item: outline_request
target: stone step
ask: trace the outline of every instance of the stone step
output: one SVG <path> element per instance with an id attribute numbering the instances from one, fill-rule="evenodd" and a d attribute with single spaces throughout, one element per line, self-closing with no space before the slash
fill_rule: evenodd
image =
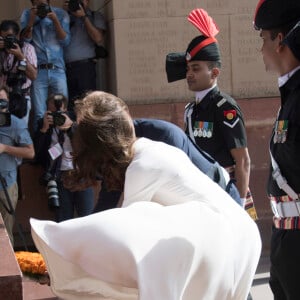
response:
<path id="1" fill-rule="evenodd" d="M 23 279 L 22 283 L 23 287 L 23 300 L 54 300 L 58 299 L 52 292 L 50 286 L 49 286 L 45 284 L 40 284 L 40 283 L 29 278 L 24 276 Z"/>

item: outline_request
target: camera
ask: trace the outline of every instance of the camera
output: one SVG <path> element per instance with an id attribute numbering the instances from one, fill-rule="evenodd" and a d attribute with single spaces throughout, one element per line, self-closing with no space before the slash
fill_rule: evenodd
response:
<path id="1" fill-rule="evenodd" d="M 61 126 L 65 123 L 66 117 L 62 114 L 65 112 L 60 111 L 57 111 L 49 113 L 49 115 L 52 115 L 53 119 L 53 125 L 56 126 Z"/>
<path id="2" fill-rule="evenodd" d="M 11 125 L 11 114 L 8 112 L 0 112 L 0 127 L 7 127 Z M 0 99 L 0 110 L 7 109 L 8 109 L 9 105 L 9 103 L 8 101 L 4 99 Z"/>
<path id="3" fill-rule="evenodd" d="M 24 117 L 27 113 L 27 100 L 24 93 L 22 89 L 23 84 L 26 82 L 26 75 L 24 71 L 18 71 L 17 73 L 9 72 L 7 75 L 7 82 L 6 82 L 9 87 L 11 87 L 11 91 L 9 94 L 10 101 L 9 102 L 9 111 L 13 114 L 19 118 L 20 118 Z"/>
<path id="4" fill-rule="evenodd" d="M 57 186 L 57 182 L 53 179 L 52 179 L 48 181 L 47 186 L 48 204 L 49 208 L 56 208 L 60 206 L 59 197 L 59 192 Z"/>
<path id="5" fill-rule="evenodd" d="M 4 99 L 0 99 L 0 110 L 2 110 L 8 108 L 9 103 L 8 102 L 8 101 Z"/>
<path id="6" fill-rule="evenodd" d="M 43 186 L 45 186 L 47 190 L 48 202 L 48 207 L 51 209 L 56 208 L 60 206 L 59 196 L 59 192 L 57 187 L 57 183 L 53 174 L 53 169 L 54 165 L 50 165 L 48 168 L 42 175 L 39 179 L 39 183 Z"/>
<path id="7" fill-rule="evenodd" d="M 48 15 L 47 14 L 51 12 L 51 8 L 50 5 L 43 3 L 42 3 L 37 6 L 37 13 L 36 13 L 38 17 L 43 18 L 44 18 Z"/>
<path id="8" fill-rule="evenodd" d="M 68 5 L 68 10 L 71 12 L 76 12 L 74 11 L 80 10 L 80 5 L 83 6 L 83 5 L 82 1 L 78 0 L 69 0 Z"/>
<path id="9" fill-rule="evenodd" d="M 8 112 L 0 112 L 0 127 L 7 127 L 11 125 L 11 114 Z"/>
<path id="10" fill-rule="evenodd" d="M 12 72 L 9 72 L 7 75 L 7 77 L 6 84 L 10 87 L 16 90 L 20 91 L 22 86 L 26 81 L 26 74 L 24 71 L 20 71 L 16 73 Z"/>
<path id="11" fill-rule="evenodd" d="M 39 182 L 42 186 L 47 186 L 48 182 L 53 178 L 52 174 L 48 171 L 44 172 L 46 173 L 42 173 L 44 174 L 40 177 Z"/>
<path id="12" fill-rule="evenodd" d="M 8 36 L 4 37 L 3 42 L 4 40 L 4 48 L 7 49 L 14 49 L 16 48 L 15 44 L 19 44 L 20 43 L 18 39 L 17 39 L 15 35 L 6 35 Z"/>
<path id="13" fill-rule="evenodd" d="M 63 105 L 63 95 L 59 94 L 58 94 L 54 96 L 54 105 L 57 111 L 49 113 L 49 115 L 52 115 L 53 119 L 53 125 L 56 126 L 61 126 L 65 123 L 66 119 L 67 118 L 63 115 L 65 112 L 61 110 Z"/>

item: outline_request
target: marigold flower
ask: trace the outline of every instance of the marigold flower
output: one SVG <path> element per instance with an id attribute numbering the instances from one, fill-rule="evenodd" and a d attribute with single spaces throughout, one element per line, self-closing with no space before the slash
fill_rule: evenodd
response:
<path id="1" fill-rule="evenodd" d="M 16 254 L 15 255 L 21 270 L 23 273 L 27 273 L 40 275 L 44 275 L 47 273 L 46 266 L 45 262 L 41 254 L 37 252 L 18 251 L 14 253 Z"/>

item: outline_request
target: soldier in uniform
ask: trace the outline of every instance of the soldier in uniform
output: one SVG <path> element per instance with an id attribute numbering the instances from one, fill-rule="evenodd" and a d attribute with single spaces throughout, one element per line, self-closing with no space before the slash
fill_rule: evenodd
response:
<path id="1" fill-rule="evenodd" d="M 193 39 L 189 44 L 185 53 L 172 53 L 167 56 L 166 69 L 169 82 L 181 79 L 186 78 L 189 89 L 195 93 L 195 99 L 185 107 L 185 130 L 187 135 L 202 149 L 213 157 L 222 166 L 227 169 L 233 179 L 234 178 L 245 208 L 253 219 L 257 219 L 256 211 L 253 202 L 252 196 L 248 187 L 249 183 L 250 169 L 250 159 L 247 146 L 246 132 L 242 113 L 238 105 L 234 99 L 219 90 L 217 83 L 217 79 L 220 73 L 221 59 L 219 48 L 215 36 L 219 31 L 217 26 L 204 9 L 195 9 L 188 15 L 188 20 L 200 30 L 201 34 Z"/>
<path id="2" fill-rule="evenodd" d="M 271 164 L 268 182 L 268 194 L 274 215 L 271 242 L 271 253 L 270 286 L 274 295 L 274 299 L 286 299 L 293 300 L 300 299 L 299 283 L 300 271 L 300 216 L 300 207 L 299 203 L 300 187 L 300 101 L 300 0 L 260 0 L 256 8 L 254 20 L 255 27 L 260 33 L 263 43 L 261 50 L 266 70 L 276 72 L 279 77 L 278 82 L 281 99 L 281 106 L 278 113 L 270 141 L 270 148 Z"/>

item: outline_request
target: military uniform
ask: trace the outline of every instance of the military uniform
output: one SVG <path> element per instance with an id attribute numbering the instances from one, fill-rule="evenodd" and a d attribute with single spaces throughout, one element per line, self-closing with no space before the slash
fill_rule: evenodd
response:
<path id="1" fill-rule="evenodd" d="M 271 273 L 270 285 L 275 295 L 280 295 L 287 294 L 290 298 L 281 297 L 284 299 L 299 299 L 300 295 L 298 286 L 299 276 L 299 268 L 300 260 L 299 256 L 300 250 L 300 217 L 299 204 L 290 197 L 284 190 L 280 189 L 276 181 L 272 175 L 273 169 L 271 166 L 268 183 L 268 192 L 274 214 L 273 221 L 274 227 L 271 242 Z M 276 120 L 270 143 L 270 149 L 271 153 L 278 165 L 281 172 L 288 184 L 298 196 L 299 202 L 300 190 L 300 103 L 300 69 L 280 88 L 281 98 L 281 107 Z M 284 293 L 281 286 L 284 286 Z M 277 278 L 281 278 L 280 282 Z"/>
<path id="2" fill-rule="evenodd" d="M 247 148 L 246 135 L 242 114 L 236 102 L 229 96 L 222 93 L 218 90 L 216 78 L 218 77 L 221 65 L 221 56 L 217 40 L 215 37 L 219 31 L 218 27 L 204 9 L 196 9 L 189 14 L 188 19 L 201 32 L 201 35 L 197 36 L 189 44 L 185 52 L 170 53 L 166 56 L 166 73 L 167 73 L 168 83 L 186 78 L 189 85 L 191 84 L 190 89 L 196 92 L 197 98 L 199 95 L 200 98 L 187 105 L 186 110 L 185 110 L 185 120 L 187 125 L 186 134 L 202 149 L 210 155 L 211 155 L 219 164 L 226 168 L 232 179 L 235 180 L 235 162 L 230 151 L 231 149 Z M 194 73 L 200 74 L 199 73 L 203 72 L 201 68 L 193 70 L 193 61 L 201 61 L 206 62 L 209 70 L 205 75 L 209 74 L 210 81 L 206 81 L 203 77 L 199 82 Z M 250 215 L 255 220 L 257 219 L 257 215 L 249 188 L 246 197 L 243 200 L 245 208 Z M 241 173 L 246 174 L 248 180 L 249 173 L 244 167 Z M 245 159 L 248 159 L 248 153 L 244 153 Z M 199 84 L 202 79 L 204 80 L 201 84 Z M 189 84 L 189 76 L 191 80 Z M 189 65 L 192 67 L 189 70 Z"/>
<path id="3" fill-rule="evenodd" d="M 234 163 L 233 159 L 230 153 L 230 149 L 234 148 L 247 147 L 246 133 L 242 113 L 236 102 L 229 96 L 219 91 L 217 86 L 202 99 L 200 103 L 192 102 L 188 104 L 185 111 L 186 133 L 198 146 L 209 154 L 224 167 L 232 166 Z"/>
<path id="4" fill-rule="evenodd" d="M 270 62 L 276 67 L 275 71 L 281 76 L 278 81 L 280 89 L 281 105 L 270 140 L 270 150 L 271 164 L 267 188 L 271 206 L 274 213 L 270 257 L 271 264 L 270 273 L 270 286 L 274 295 L 274 299 L 287 300 L 296 300 L 300 298 L 299 286 L 300 268 L 300 206 L 299 202 L 300 188 L 300 73 L 300 0 L 261 0 L 257 5 L 254 20 L 255 29 L 269 31 L 269 37 L 273 28 L 280 34 L 281 40 L 276 36 L 269 42 L 264 40 L 262 52 L 269 57 Z M 280 52 L 276 51 L 281 46 Z M 278 67 L 277 61 L 281 61 Z"/>
<path id="5" fill-rule="evenodd" d="M 286 179 L 291 188 L 296 192 L 300 194 L 300 111 L 300 69 L 287 81 L 285 85 L 280 88 L 281 98 L 281 107 L 276 120 L 270 143 L 270 150 L 279 167 L 282 174 Z M 277 183 L 272 174 L 272 167 L 271 170 L 268 182 L 268 194 L 282 199 L 277 201 L 285 202 L 293 199 L 286 200 L 283 196 L 286 196 L 286 192 L 279 188 Z M 275 225 L 277 228 L 288 229 L 300 228 L 300 216 L 286 220 L 287 218 L 275 218 Z"/>
<path id="6" fill-rule="evenodd" d="M 221 93 L 218 87 L 216 86 L 206 94 L 204 98 L 197 104 L 197 100 L 190 103 L 186 106 L 185 112 L 186 134 L 202 149 L 209 154 L 225 168 L 228 170 L 232 178 L 234 178 L 234 167 L 235 163 L 230 152 L 231 149 L 238 148 L 247 147 L 247 143 L 246 132 L 244 124 L 242 112 L 234 99 L 224 93 Z M 257 219 L 257 216 L 250 190 L 248 189 L 245 206 L 245 208 L 253 219 Z"/>

